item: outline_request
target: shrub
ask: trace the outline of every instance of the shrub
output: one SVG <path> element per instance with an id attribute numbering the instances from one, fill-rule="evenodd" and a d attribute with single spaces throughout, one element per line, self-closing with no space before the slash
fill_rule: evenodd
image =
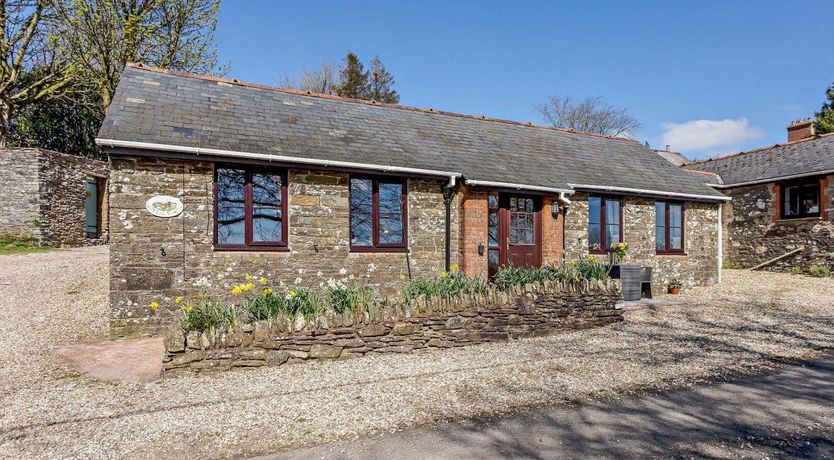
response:
<path id="1" fill-rule="evenodd" d="M 828 267 L 821 265 L 812 265 L 808 271 L 808 275 L 812 277 L 821 278 L 830 277 L 831 273 Z"/>
<path id="2" fill-rule="evenodd" d="M 459 271 L 456 264 L 451 266 L 449 272 L 443 272 L 433 278 L 419 279 L 415 279 L 408 282 L 404 287 L 402 293 L 403 299 L 406 304 L 410 304 L 422 296 L 427 300 L 437 297 L 444 299 L 450 299 L 464 294 L 477 293 L 485 293 L 487 287 L 486 283 L 479 278 L 471 278 Z"/>

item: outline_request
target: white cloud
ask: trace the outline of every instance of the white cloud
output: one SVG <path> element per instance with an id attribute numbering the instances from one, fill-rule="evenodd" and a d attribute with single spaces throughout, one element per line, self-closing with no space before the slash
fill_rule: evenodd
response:
<path id="1" fill-rule="evenodd" d="M 661 144 L 670 146 L 671 150 L 685 152 L 697 150 L 722 149 L 739 146 L 745 142 L 761 138 L 764 134 L 763 129 L 751 125 L 746 118 L 718 120 L 695 120 L 682 123 L 667 122 L 662 124 L 664 132 L 661 136 Z"/>

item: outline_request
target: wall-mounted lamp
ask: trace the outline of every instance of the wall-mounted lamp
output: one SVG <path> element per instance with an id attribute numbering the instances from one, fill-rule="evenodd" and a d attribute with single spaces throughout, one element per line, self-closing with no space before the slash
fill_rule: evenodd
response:
<path id="1" fill-rule="evenodd" d="M 559 200 L 553 200 L 551 204 L 551 213 L 554 218 L 558 216 L 560 211 L 560 205 L 558 201 Z"/>
<path id="2" fill-rule="evenodd" d="M 478 254 L 479 256 L 483 256 L 485 251 L 485 247 L 482 243 L 478 245 Z"/>

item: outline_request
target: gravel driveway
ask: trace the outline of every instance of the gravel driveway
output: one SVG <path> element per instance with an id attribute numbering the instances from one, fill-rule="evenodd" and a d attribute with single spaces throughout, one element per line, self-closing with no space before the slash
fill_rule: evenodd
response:
<path id="1" fill-rule="evenodd" d="M 611 327 L 426 354 L 373 356 L 350 361 L 310 363 L 144 383 L 114 383 L 93 380 L 61 366 L 49 350 L 68 343 L 106 338 L 107 251 L 106 247 L 0 257 L 0 456 L 12 458 L 237 457 L 277 451 L 289 447 L 345 439 L 445 420 L 502 413 L 526 408 L 626 394 L 649 388 L 683 387 L 727 374 L 767 369 L 786 359 L 810 357 L 822 348 L 834 346 L 834 281 L 779 274 L 728 271 L 722 287 L 691 290 L 682 297 L 687 305 L 627 312 L 626 322 Z"/>

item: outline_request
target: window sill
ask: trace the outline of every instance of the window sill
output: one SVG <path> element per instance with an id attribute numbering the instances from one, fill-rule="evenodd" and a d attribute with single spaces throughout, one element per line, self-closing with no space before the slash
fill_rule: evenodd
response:
<path id="1" fill-rule="evenodd" d="M 821 221 L 823 219 L 819 216 L 815 216 L 813 217 L 789 218 L 784 218 L 778 219 L 775 223 L 779 224 L 786 223 L 803 223 Z"/>
<path id="2" fill-rule="evenodd" d="M 659 251 L 655 253 L 658 256 L 687 256 L 687 253 L 683 251 Z"/>
<path id="3" fill-rule="evenodd" d="M 214 252 L 290 252 L 290 249 L 286 246 L 281 246 L 277 247 L 273 246 L 265 246 L 261 247 L 255 246 L 228 247 L 224 246 L 218 247 L 217 245 L 213 247 Z"/>
<path id="4" fill-rule="evenodd" d="M 407 247 L 357 247 L 353 246 L 349 248 L 351 253 L 405 253 L 409 251 Z"/>

